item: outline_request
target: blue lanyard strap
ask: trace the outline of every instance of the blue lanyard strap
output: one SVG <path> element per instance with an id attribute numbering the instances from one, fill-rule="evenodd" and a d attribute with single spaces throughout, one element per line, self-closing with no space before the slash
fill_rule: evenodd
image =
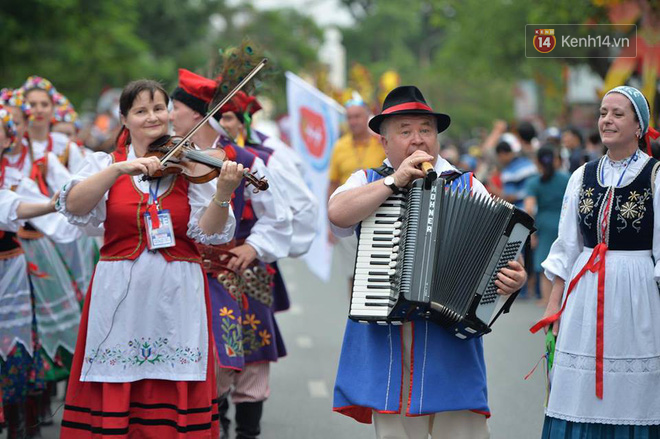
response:
<path id="1" fill-rule="evenodd" d="M 635 152 L 630 158 L 626 164 L 624 169 L 619 178 L 617 184 L 613 187 L 617 188 L 619 187 L 626 172 L 632 162 L 637 160 L 638 156 L 638 152 L 636 150 Z M 604 176 L 604 166 L 601 166 L 601 177 L 600 175 L 601 182 L 605 183 Z M 604 160 L 609 160 L 606 156 Z"/>
<path id="2" fill-rule="evenodd" d="M 158 204 L 158 196 L 159 186 L 161 179 L 159 178 L 157 179 L 156 180 L 156 188 L 154 192 L 152 189 L 152 185 L 150 182 L 149 186 L 150 200 L 150 204 Z"/>

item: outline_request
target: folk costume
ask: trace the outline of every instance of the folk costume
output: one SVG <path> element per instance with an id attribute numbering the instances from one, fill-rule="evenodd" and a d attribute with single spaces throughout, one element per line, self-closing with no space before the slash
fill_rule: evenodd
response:
<path id="1" fill-rule="evenodd" d="M 299 257 L 308 251 L 316 235 L 318 212 L 318 202 L 308 187 L 296 165 L 296 160 L 290 159 L 298 156 L 293 150 L 282 143 L 259 132 L 250 127 L 251 120 L 254 114 L 262 108 L 254 96 L 249 96 L 240 90 L 223 111 L 233 111 L 243 122 L 247 132 L 246 140 L 243 146 L 257 155 L 263 160 L 274 179 L 273 183 L 282 191 L 291 211 L 293 232 L 288 257 Z M 283 311 L 289 309 L 290 303 L 287 289 L 276 261 L 271 264 L 274 270 L 273 277 L 274 286 L 273 291 L 275 312 Z"/>
<path id="2" fill-rule="evenodd" d="M 57 249 L 68 268 L 75 283 L 80 302 L 88 288 L 98 255 L 98 248 L 93 237 L 83 234 L 78 239 L 66 244 L 56 244 Z M 52 152 L 64 167 L 72 174 L 78 171 L 84 160 L 84 154 L 82 149 L 65 135 L 57 132 L 49 132 L 47 140 L 39 141 L 32 139 L 26 132 L 24 141 L 28 146 L 32 158 L 37 163 Z M 51 124 L 64 120 L 68 115 L 70 119 L 73 108 L 67 98 L 56 90 L 54 86 L 47 79 L 31 75 L 16 93 L 24 98 L 29 90 L 36 89 L 45 91 L 49 96 L 53 104 L 53 117 Z"/>
<path id="3" fill-rule="evenodd" d="M 547 277 L 552 280 L 557 276 L 567 280 L 551 378 L 551 387 L 543 434 L 543 438 L 660 437 L 660 395 L 657 391 L 660 374 L 660 298 L 657 282 L 660 278 L 660 217 L 654 213 L 660 209 L 658 161 L 639 150 L 625 160 L 613 161 L 607 155 L 580 167 L 571 176 L 564 198 L 558 237 L 543 265 Z M 632 87 L 618 87 L 608 93 L 621 93 L 629 99 L 638 115 L 643 135 L 648 131 L 649 111 L 642 94 Z M 550 320 L 544 319 L 531 330 L 544 326 Z"/>
<path id="4" fill-rule="evenodd" d="M 65 300 L 51 307 L 44 304 L 43 297 L 34 287 L 39 279 L 48 278 L 54 266 L 46 266 L 47 271 L 27 260 L 17 234 L 26 221 L 16 220 L 16 210 L 19 202 L 46 203 L 50 200 L 41 194 L 36 184 L 30 179 L 24 178 L 14 185 L 14 190 L 0 189 L 0 281 L 0 386 L 3 390 L 4 405 L 11 414 L 8 418 L 10 432 L 15 432 L 19 438 L 21 430 L 33 435 L 38 433 L 40 420 L 47 421 L 51 420 L 38 418 L 50 412 L 50 408 L 46 409 L 43 396 L 47 379 L 52 380 L 68 372 L 57 363 L 60 355 L 69 351 L 63 343 L 68 343 L 68 334 L 77 327 L 79 317 L 73 320 L 74 327 L 70 328 L 71 316 L 79 316 L 79 308 L 76 302 Z M 30 224 L 52 241 L 66 243 L 76 239 L 79 234 L 61 215 L 54 213 L 31 219 Z M 41 337 L 48 343 L 53 357 L 45 353 Z M 55 342 L 54 348 L 50 345 Z"/>
<path id="5" fill-rule="evenodd" d="M 74 185 L 116 162 L 136 159 L 135 152 L 129 145 L 110 155 L 98 152 L 88 156 L 82 169 L 63 189 L 60 198 L 60 210 L 73 224 L 99 226 L 103 223 L 104 244 L 85 303 L 62 423 L 62 438 L 95 437 L 109 435 L 116 437 L 177 437 L 184 433 L 189 437 L 215 437 L 219 435 L 209 296 L 201 258 L 195 243 L 220 244 L 229 241 L 234 234 L 235 222 L 231 209 L 223 232 L 211 236 L 204 234 L 198 223 L 215 191 L 214 183 L 192 184 L 178 175 L 147 181 L 126 175 L 119 177 L 95 208 L 85 216 L 76 216 L 67 210 L 67 196 Z M 151 251 L 147 249 L 146 212 L 152 206 L 170 212 L 176 246 Z"/>
<path id="6" fill-rule="evenodd" d="M 400 326 L 368 324 L 347 320 L 334 391 L 333 411 L 349 416 L 362 423 L 375 423 L 377 437 L 396 437 L 404 431 L 419 431 L 421 435 L 443 431 L 446 437 L 485 438 L 489 436 L 485 418 L 491 415 L 487 400 L 486 371 L 481 337 L 463 341 L 435 323 L 419 318 Z M 380 124 L 386 116 L 401 114 L 418 114 L 434 116 L 438 125 L 438 133 L 449 125 L 449 116 L 432 112 L 415 86 L 398 87 L 387 96 L 381 116 L 375 116 L 369 127 L 379 134 Z M 357 171 L 332 194 L 331 198 L 345 191 L 364 186 L 394 172 L 387 158 L 382 168 Z M 488 195 L 485 187 L 467 172 L 451 182 L 452 188 Z M 438 155 L 435 168 L 439 176 L 452 176 L 459 171 Z M 332 232 L 340 238 L 359 233 L 359 224 L 346 228 L 341 228 L 331 224 Z M 434 418 L 431 430 L 429 417 L 420 416 L 441 414 Z"/>
<path id="7" fill-rule="evenodd" d="M 32 219 L 16 232 L 28 264 L 32 269 L 29 273 L 33 294 L 38 336 L 47 381 L 52 383 L 66 378 L 75 346 L 80 318 L 80 308 L 78 304 L 80 294 L 67 266 L 57 249 L 58 245 L 69 245 L 81 236 L 81 232 L 68 224 L 55 215 L 49 215 L 45 217 Z M 21 189 L 21 181 L 31 179 L 35 182 L 39 192 L 48 197 L 55 193 L 71 176 L 53 153 L 48 153 L 40 157 L 35 157 L 28 141 L 24 138 L 19 146 L 20 152 L 12 155 L 5 154 L 2 164 L 2 189 Z M 14 92 L 9 103 L 26 111 L 20 93 Z M 51 239 L 56 233 L 42 233 L 43 228 L 61 228 L 59 238 Z M 50 223 L 49 218 L 58 218 Z"/>
<path id="8" fill-rule="evenodd" d="M 238 437 L 257 437 L 260 433 L 260 423 L 264 402 L 270 394 L 269 379 L 270 363 L 287 354 L 274 314 L 276 310 L 288 309 L 288 298 L 283 281 L 277 270 L 272 268 L 272 264 L 289 254 L 292 243 L 292 214 L 280 178 L 264 163 L 270 161 L 270 155 L 262 151 L 240 147 L 233 142 L 215 119 L 212 125 L 219 133 L 217 145 L 225 150 L 229 157 L 254 156 L 252 170 L 256 170 L 258 175 L 267 177 L 270 182 L 269 190 L 255 195 L 249 189 L 241 193 L 237 190 L 232 201 L 234 206 L 241 204 L 241 218 L 236 233 L 236 246 L 247 242 L 257 250 L 257 260 L 241 276 L 246 287 L 245 294 L 247 309 L 243 309 L 243 351 L 245 365 L 241 373 L 229 373 L 220 383 L 220 391 L 226 393 L 221 403 L 221 420 L 224 429 L 228 430 L 230 421 L 225 415 L 228 409 L 227 397 L 230 390 L 232 402 L 236 405 L 236 430 Z M 267 207 L 262 200 L 266 192 L 272 201 Z M 231 100 L 216 116 L 230 110 Z M 267 253 L 263 251 L 263 242 L 269 242 Z"/>

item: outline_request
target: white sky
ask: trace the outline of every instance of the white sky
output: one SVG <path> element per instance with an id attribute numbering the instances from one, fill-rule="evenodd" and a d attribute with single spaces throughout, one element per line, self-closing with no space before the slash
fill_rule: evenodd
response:
<path id="1" fill-rule="evenodd" d="M 286 7 L 291 7 L 306 13 L 314 18 L 319 25 L 323 27 L 333 25 L 339 25 L 344 26 L 352 24 L 353 20 L 349 12 L 342 6 L 338 0 L 230 0 L 230 4 L 239 4 L 247 1 L 251 1 L 257 8 L 266 9 L 270 9 Z"/>

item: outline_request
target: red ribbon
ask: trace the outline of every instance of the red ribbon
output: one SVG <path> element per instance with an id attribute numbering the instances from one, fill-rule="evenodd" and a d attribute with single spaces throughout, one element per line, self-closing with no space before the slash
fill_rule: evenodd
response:
<path id="1" fill-rule="evenodd" d="M 394 112 L 400 111 L 413 110 L 423 110 L 427 111 L 432 112 L 432 110 L 429 106 L 419 102 L 407 102 L 409 103 L 404 103 L 392 106 L 382 111 L 382 115 L 390 114 Z"/>
<path id="2" fill-rule="evenodd" d="M 50 277 L 47 273 L 41 272 L 40 271 L 39 266 L 31 262 L 28 262 L 28 268 L 29 274 L 39 278 L 43 278 L 45 279 Z"/>
<path id="3" fill-rule="evenodd" d="M 8 165 L 8 161 L 6 157 L 2 157 L 0 161 L 0 187 L 1 189 L 4 185 L 5 175 L 5 170 Z"/>
<path id="4" fill-rule="evenodd" d="M 30 178 L 35 181 L 38 185 L 40 190 L 44 195 L 48 196 L 49 194 L 48 187 L 46 183 L 45 178 L 43 174 L 40 166 L 37 166 L 41 163 L 44 163 L 44 166 L 47 166 L 47 155 L 34 161 L 30 174 Z"/>
<path id="5" fill-rule="evenodd" d="M 158 215 L 158 211 L 157 207 L 155 203 L 153 203 L 148 206 L 148 212 L 150 216 L 151 220 L 152 228 L 156 229 L 160 228 L 160 223 Z"/>
<path id="6" fill-rule="evenodd" d="M 660 136 L 660 132 L 651 127 L 649 127 L 646 136 L 645 134 L 645 139 L 647 147 L 647 154 L 652 157 L 651 140 L 652 139 L 656 139 Z"/>
<path id="7" fill-rule="evenodd" d="M 530 332 L 535 333 L 542 328 L 547 326 L 557 321 L 565 309 L 568 298 L 582 276 L 588 271 L 598 274 L 597 316 L 596 341 L 596 395 L 599 399 L 603 399 L 603 367 L 604 345 L 604 316 L 605 286 L 605 259 L 608 248 L 606 243 L 601 242 L 594 248 L 590 257 L 586 264 L 570 283 L 561 309 L 555 314 L 541 320 L 530 328 Z M 607 225 L 614 191 L 612 190 L 609 195 L 601 224 L 601 236 L 606 237 Z"/>

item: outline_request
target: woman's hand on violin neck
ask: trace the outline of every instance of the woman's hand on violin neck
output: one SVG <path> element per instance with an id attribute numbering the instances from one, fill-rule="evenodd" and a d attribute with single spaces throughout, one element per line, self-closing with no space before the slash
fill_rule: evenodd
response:
<path id="1" fill-rule="evenodd" d="M 244 169 L 243 165 L 232 161 L 224 161 L 224 162 L 217 180 L 217 192 L 218 196 L 224 195 L 225 196 L 230 197 L 231 195 L 238 186 L 243 178 Z"/>
<path id="2" fill-rule="evenodd" d="M 143 157 L 128 161 L 118 162 L 113 165 L 119 173 L 121 175 L 127 174 L 128 175 L 139 175 L 143 174 L 150 175 L 161 169 L 161 164 L 159 159 L 154 156 L 149 157 Z"/>

